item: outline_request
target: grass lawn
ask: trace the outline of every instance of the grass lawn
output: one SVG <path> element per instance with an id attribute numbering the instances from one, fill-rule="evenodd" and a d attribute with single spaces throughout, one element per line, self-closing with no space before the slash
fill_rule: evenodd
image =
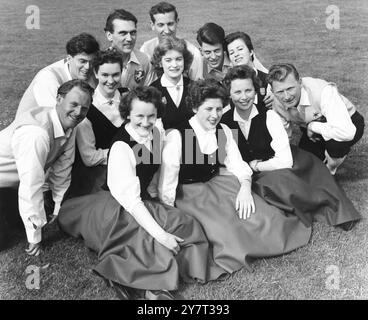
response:
<path id="1" fill-rule="evenodd" d="M 223 26 L 226 32 L 241 30 L 250 34 L 258 57 L 267 67 L 276 62 L 294 62 L 302 75 L 318 77 L 337 83 L 341 92 L 351 99 L 363 116 L 368 119 L 366 104 L 368 100 L 368 4 L 366 0 L 334 1 L 340 12 L 340 30 L 330 30 L 325 26 L 327 1 L 267 0 L 263 1 L 173 0 L 178 9 L 180 19 L 178 36 L 185 37 L 195 44 L 195 31 L 205 22 L 213 21 Z M 312 237 L 308 245 L 284 256 L 257 260 L 253 263 L 254 273 L 243 270 L 234 274 L 224 282 L 214 282 L 203 285 L 182 285 L 179 292 L 188 299 L 368 299 L 368 142 L 366 133 L 361 140 L 352 150 L 336 178 L 363 216 L 362 220 L 352 231 L 347 232 L 315 222 Z M 110 0 L 101 2 L 96 0 L 63 1 L 49 0 L 0 0 L 0 130 L 12 121 L 21 96 L 38 70 L 64 56 L 66 42 L 73 36 L 81 32 L 89 32 L 97 37 L 103 47 L 107 45 L 103 31 L 105 20 L 111 9 L 123 7 L 137 15 L 138 21 L 138 36 L 137 47 L 153 36 L 150 30 L 148 10 L 158 0 Z M 85 247 L 82 241 L 68 237 L 54 225 L 45 231 L 45 250 L 42 257 L 29 257 L 23 252 L 27 242 L 23 234 L 17 235 L 11 248 L 0 253 L 0 299 L 116 299 L 114 292 L 91 271 L 97 260 L 96 254 Z M 25 26 L 27 5 L 40 7 L 40 30 L 28 30 Z M 40 288 L 35 290 L 26 289 L 27 270 L 28 266 L 35 266 L 40 274 Z M 334 269 L 339 281 L 331 283 L 329 278 Z"/>

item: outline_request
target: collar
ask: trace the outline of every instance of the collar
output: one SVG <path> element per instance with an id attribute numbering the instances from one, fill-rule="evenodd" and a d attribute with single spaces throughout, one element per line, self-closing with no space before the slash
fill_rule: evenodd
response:
<path id="1" fill-rule="evenodd" d="M 64 70 L 67 76 L 68 80 L 72 80 L 72 78 L 69 68 L 69 63 L 67 58 L 65 58 L 64 61 Z"/>
<path id="2" fill-rule="evenodd" d="M 153 136 L 152 132 L 146 137 L 141 137 L 135 130 L 132 126 L 130 122 L 126 124 L 125 127 L 126 130 L 129 134 L 137 143 L 146 145 L 146 147 L 148 142 L 150 146 L 150 142 L 153 138 Z"/>
<path id="3" fill-rule="evenodd" d="M 221 71 L 217 70 L 218 69 L 212 68 L 209 64 L 205 63 L 207 64 L 207 69 L 209 74 L 212 70 L 215 70 L 217 72 L 222 72 L 227 71 L 230 67 L 231 69 L 231 63 L 226 53 L 224 51 L 224 59 Z"/>
<path id="4" fill-rule="evenodd" d="M 97 107 L 101 105 L 111 105 L 110 101 L 113 101 L 113 103 L 120 103 L 120 95 L 118 90 L 116 90 L 113 98 L 112 99 L 108 99 L 104 97 L 99 86 L 97 86 L 93 96 L 93 104 Z"/>
<path id="5" fill-rule="evenodd" d="M 130 55 L 130 56 L 129 60 L 127 64 L 131 63 L 135 63 L 135 64 L 139 65 L 141 64 L 137 57 L 135 53 L 135 50 L 133 49 Z"/>
<path id="6" fill-rule="evenodd" d="M 162 86 L 164 87 L 171 88 L 175 88 L 179 86 L 183 86 L 183 75 L 181 75 L 181 77 L 178 83 L 174 85 L 167 77 L 165 74 L 163 74 L 160 81 Z"/>
<path id="7" fill-rule="evenodd" d="M 50 116 L 52 121 L 54 132 L 54 137 L 55 139 L 63 137 L 68 138 L 69 138 L 73 130 L 74 129 L 68 129 L 65 133 L 59 118 L 59 117 L 55 108 L 53 108 L 50 112 Z"/>
<path id="8" fill-rule="evenodd" d="M 255 117 L 259 114 L 258 110 L 255 106 L 255 104 L 253 104 L 252 109 L 249 116 L 248 120 L 244 120 L 239 114 L 236 108 L 234 108 L 233 120 L 242 123 L 248 123 Z"/>
<path id="9" fill-rule="evenodd" d="M 209 134 L 215 134 L 216 130 L 216 128 L 209 130 L 205 130 L 199 122 L 197 116 L 195 115 L 190 118 L 189 122 L 194 131 L 197 136 L 202 136 L 202 137 Z"/>
<path id="10" fill-rule="evenodd" d="M 309 106 L 311 105 L 308 94 L 306 90 L 303 85 L 302 83 L 301 89 L 301 93 L 300 100 L 298 106 Z"/>

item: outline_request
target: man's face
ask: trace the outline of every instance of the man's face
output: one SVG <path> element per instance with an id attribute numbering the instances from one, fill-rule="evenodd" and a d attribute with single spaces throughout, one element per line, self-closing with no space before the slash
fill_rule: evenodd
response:
<path id="1" fill-rule="evenodd" d="M 106 33 L 107 38 L 111 43 L 113 47 L 117 49 L 120 53 L 125 54 L 130 54 L 134 48 L 137 36 L 137 31 L 136 24 L 132 21 L 128 21 L 119 19 L 115 19 L 113 22 L 113 31 L 112 33 L 108 31 Z"/>
<path id="2" fill-rule="evenodd" d="M 271 87 L 274 94 L 279 101 L 286 110 L 293 107 L 298 107 L 301 95 L 301 80 L 297 81 L 291 72 L 283 81 L 272 81 Z"/>
<path id="3" fill-rule="evenodd" d="M 93 54 L 79 53 L 73 57 L 69 55 L 68 57 L 69 61 L 69 69 L 72 79 L 76 79 L 85 80 L 87 81 L 92 74 L 92 62 L 95 57 L 95 54 Z"/>
<path id="4" fill-rule="evenodd" d="M 56 110 L 60 120 L 60 121 L 65 133 L 68 129 L 72 129 L 76 126 L 85 118 L 89 109 L 91 102 L 91 98 L 89 94 L 76 86 L 63 97 L 59 95 L 57 97 L 57 101 Z"/>
<path id="5" fill-rule="evenodd" d="M 213 69 L 217 69 L 221 70 L 223 64 L 224 58 L 224 52 L 222 44 L 219 43 L 214 45 L 203 42 L 202 41 L 201 52 L 203 57 L 208 65 Z"/>
<path id="6" fill-rule="evenodd" d="M 174 11 L 162 14 L 156 14 L 152 17 L 154 17 L 154 22 L 151 22 L 151 26 L 152 30 L 156 32 L 159 38 L 161 39 L 168 36 L 176 36 L 176 32 L 177 26 L 179 19 L 175 21 L 175 13 Z"/>

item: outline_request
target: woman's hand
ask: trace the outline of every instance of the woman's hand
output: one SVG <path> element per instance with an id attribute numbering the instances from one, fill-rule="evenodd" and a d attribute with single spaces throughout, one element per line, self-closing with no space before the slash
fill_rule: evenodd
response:
<path id="1" fill-rule="evenodd" d="M 156 238 L 157 241 L 164 246 L 174 253 L 176 255 L 180 250 L 180 242 L 181 242 L 185 241 L 179 237 L 176 236 L 167 232 L 164 233 Z"/>
<path id="2" fill-rule="evenodd" d="M 239 217 L 240 219 L 244 219 L 245 220 L 250 217 L 251 214 L 255 212 L 255 206 L 253 197 L 251 193 L 251 183 L 248 181 L 244 181 L 246 182 L 243 182 L 238 193 L 236 200 L 236 210 L 238 211 Z"/>
<path id="3" fill-rule="evenodd" d="M 260 160 L 253 160 L 248 163 L 248 164 L 253 171 L 255 172 L 259 172 L 259 171 L 257 167 L 258 163 L 262 161 Z"/>

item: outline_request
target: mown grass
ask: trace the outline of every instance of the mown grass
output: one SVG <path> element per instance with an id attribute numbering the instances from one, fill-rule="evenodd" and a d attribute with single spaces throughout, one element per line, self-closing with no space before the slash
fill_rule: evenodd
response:
<path id="1" fill-rule="evenodd" d="M 195 43 L 195 31 L 205 22 L 211 21 L 221 24 L 227 32 L 242 30 L 250 33 L 258 57 L 267 66 L 279 61 L 289 61 L 294 63 L 303 75 L 320 77 L 337 83 L 341 92 L 348 96 L 367 119 L 368 83 L 366 76 L 368 63 L 368 6 L 365 0 L 333 1 L 340 8 L 340 30 L 328 30 L 325 25 L 327 1 L 311 0 L 307 2 L 282 0 L 250 1 L 237 0 L 225 2 L 217 0 L 184 1 L 172 0 L 179 10 L 180 22 L 178 35 L 187 38 Z M 312 237 L 308 245 L 284 256 L 257 260 L 252 264 L 254 273 L 243 270 L 234 274 L 227 281 L 209 283 L 205 285 L 182 285 L 180 289 L 182 295 L 189 299 L 368 299 L 368 238 L 367 234 L 368 182 L 368 142 L 366 133 L 362 139 L 353 149 L 336 178 L 364 218 L 353 231 L 347 232 L 315 222 Z M 25 0 L 0 0 L 0 130 L 11 122 L 22 94 L 37 71 L 44 66 L 64 56 L 64 44 L 75 34 L 86 31 L 95 35 L 102 45 L 106 46 L 103 28 L 108 13 L 111 9 L 123 7 L 133 12 L 139 18 L 137 47 L 152 36 L 149 26 L 148 9 L 158 1 L 117 0 L 101 2 L 94 0 L 67 1 Z M 45 251 L 41 258 L 27 257 L 24 252 L 26 241 L 23 233 L 15 234 L 12 247 L 0 253 L 0 299 L 116 299 L 114 292 L 98 277 L 91 271 L 97 260 L 96 254 L 87 249 L 80 240 L 71 238 L 64 234 L 54 225 L 45 231 Z M 39 6 L 41 14 L 41 30 L 27 30 L 24 25 L 26 18 L 25 9 L 30 4 Z M 27 277 L 26 268 L 31 265 L 40 267 L 41 282 L 39 290 L 28 290 L 25 285 Z M 339 289 L 328 289 L 329 266 L 338 266 L 340 274 Z"/>

